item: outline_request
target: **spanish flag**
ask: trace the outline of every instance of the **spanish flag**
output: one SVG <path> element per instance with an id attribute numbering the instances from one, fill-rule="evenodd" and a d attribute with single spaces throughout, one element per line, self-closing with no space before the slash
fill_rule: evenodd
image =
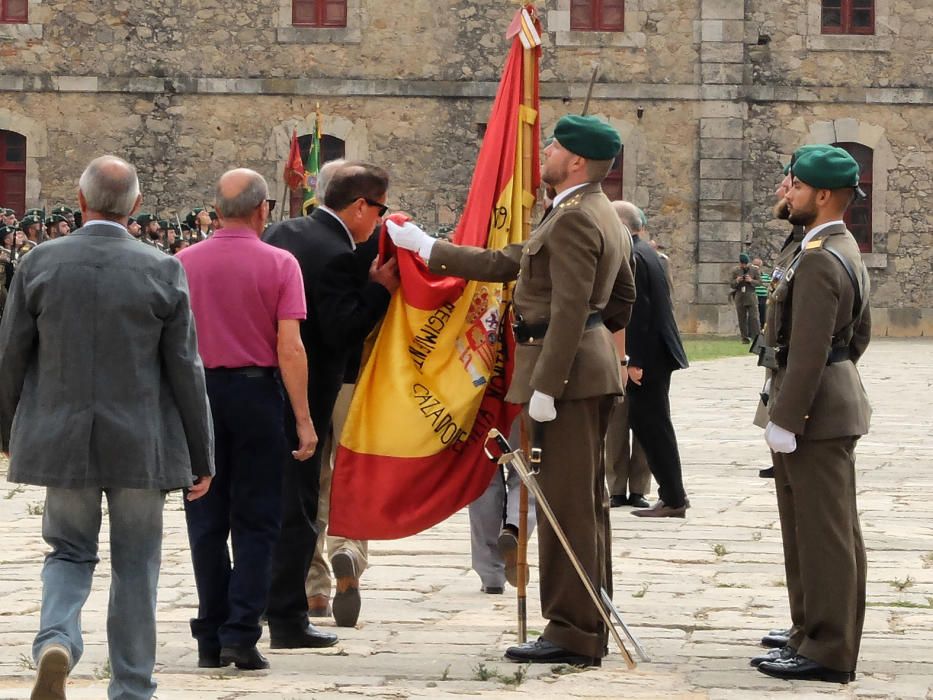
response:
<path id="1" fill-rule="evenodd" d="M 429 273 L 418 255 L 394 248 L 383 230 L 380 254 L 398 256 L 402 285 L 394 297 L 360 375 L 339 447 L 332 485 L 329 530 L 332 534 L 357 539 L 395 539 L 421 532 L 448 517 L 483 494 L 497 466 L 484 455 L 485 436 L 493 426 L 506 433 L 519 408 L 503 401 L 511 378 L 513 341 L 508 316 L 509 285 L 438 277 Z M 464 211 L 453 237 L 454 243 L 498 249 L 522 241 L 522 205 L 531 206 L 539 181 L 538 69 L 540 36 L 534 9 L 528 5 L 519 11 L 508 32 L 511 48 L 487 126 Z M 523 173 L 523 124 L 531 125 L 531 173 Z M 532 86 L 524 86 L 524 60 L 533 61 Z"/>

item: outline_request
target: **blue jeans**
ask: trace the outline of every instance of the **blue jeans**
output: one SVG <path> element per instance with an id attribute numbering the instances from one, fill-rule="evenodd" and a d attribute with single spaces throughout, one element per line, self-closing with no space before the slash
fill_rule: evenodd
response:
<path id="1" fill-rule="evenodd" d="M 75 665 L 82 655 L 81 610 L 91 590 L 93 572 L 98 560 L 98 542 L 101 519 L 101 495 L 106 494 L 109 510 L 112 579 L 110 590 L 107 625 L 111 678 L 108 690 L 109 700 L 147 700 L 154 695 L 156 684 L 152 678 L 156 647 L 155 613 L 158 579 L 161 560 L 162 520 L 165 494 L 158 490 L 115 488 L 109 489 L 93 488 L 75 489 L 47 487 L 42 536 L 52 549 L 46 558 L 42 572 L 43 590 L 39 631 L 33 645 L 33 655 L 36 662 L 46 644 L 58 643 L 69 649 Z"/>

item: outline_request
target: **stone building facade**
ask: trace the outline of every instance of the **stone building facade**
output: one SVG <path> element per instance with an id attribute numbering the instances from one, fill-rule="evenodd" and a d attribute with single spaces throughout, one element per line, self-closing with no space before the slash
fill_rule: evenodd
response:
<path id="1" fill-rule="evenodd" d="M 167 215 L 210 202 L 214 179 L 227 167 L 247 165 L 266 175 L 281 200 L 282 172 L 293 128 L 308 135 L 319 104 L 325 134 L 338 139 L 347 157 L 369 159 L 389 166 L 393 180 L 389 203 L 406 210 L 427 227 L 453 224 L 465 198 L 483 129 L 508 47 L 503 35 L 518 2 L 502 0 L 345 0 L 345 26 L 312 27 L 293 24 L 294 0 L 223 3 L 218 0 L 29 0 L 26 21 L 0 20 L 0 133 L 25 139 L 21 195 L 26 207 L 74 202 L 77 178 L 88 159 L 105 152 L 118 153 L 139 167 L 146 208 Z M 872 34 L 826 33 L 821 0 L 624 0 L 624 27 L 608 31 L 580 30 L 580 11 L 601 4 L 571 0 L 543 0 L 536 3 L 544 26 L 541 74 L 542 125 L 548 131 L 562 114 L 581 110 L 594 63 L 600 67 L 589 110 L 618 127 L 626 144 L 613 187 L 647 211 L 652 236 L 665 245 L 675 270 L 675 298 L 682 327 L 688 331 L 731 333 L 735 322 L 724 277 L 743 249 L 768 259 L 786 233 L 788 225 L 771 220 L 772 193 L 793 150 L 802 143 L 844 143 L 870 154 L 871 218 L 865 257 L 871 269 L 876 333 L 893 335 L 933 333 L 933 218 L 927 197 L 933 190 L 933 34 L 933 0 L 873 0 Z"/>

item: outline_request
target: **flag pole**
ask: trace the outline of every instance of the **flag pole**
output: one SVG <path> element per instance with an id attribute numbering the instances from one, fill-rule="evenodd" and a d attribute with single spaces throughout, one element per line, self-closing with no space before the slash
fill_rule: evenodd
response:
<path id="1" fill-rule="evenodd" d="M 517 593 L 518 643 L 527 642 L 527 585 L 529 578 L 529 568 L 527 555 L 529 534 L 528 527 L 529 493 L 526 484 L 521 480 L 519 492 L 519 517 L 517 557 Z M 538 145 L 532 142 L 534 134 L 533 124 L 523 118 L 521 123 L 522 133 L 522 238 L 527 241 L 531 232 L 532 204 L 536 193 L 532 192 L 532 176 L 533 150 Z M 530 47 L 523 50 L 522 106 L 528 110 L 537 110 L 534 101 L 534 92 L 535 68 L 534 53 L 537 47 Z M 527 455 L 529 452 L 529 438 L 525 420 L 521 420 L 521 445 Z"/>

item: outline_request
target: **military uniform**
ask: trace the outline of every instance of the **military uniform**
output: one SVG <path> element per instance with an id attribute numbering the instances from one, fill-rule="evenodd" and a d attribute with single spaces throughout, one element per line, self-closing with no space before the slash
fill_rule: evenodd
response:
<path id="1" fill-rule="evenodd" d="M 430 253 L 429 268 L 435 273 L 495 281 L 518 279 L 514 295 L 515 314 L 532 335 L 516 347 L 514 374 L 506 400 L 526 405 L 535 390 L 556 398 L 557 418 L 544 426 L 543 457 L 538 481 L 591 581 L 607 586 L 612 572 L 606 570 L 608 543 L 603 446 L 614 395 L 623 394 L 618 359 L 611 333 L 603 323 L 599 312 L 608 304 L 619 269 L 626 267 L 631 288 L 635 288 L 628 262 L 622 257 L 622 225 L 598 183 L 588 183 L 561 202 L 523 245 L 514 245 L 500 251 L 461 247 L 440 240 Z M 604 656 L 608 633 L 547 520 L 538 522 L 542 613 L 549 621 L 541 637 L 566 650 L 597 659 Z"/>
<path id="2" fill-rule="evenodd" d="M 756 287 L 761 281 L 759 268 L 748 264 L 748 256 L 743 253 L 744 262 L 732 270 L 730 274 L 730 285 L 733 291 L 733 300 L 737 315 L 738 323 L 742 340 L 746 342 L 757 337 L 760 330 L 758 316 L 758 305 Z M 745 276 L 750 277 L 751 281 L 744 281 Z"/>
<path id="3" fill-rule="evenodd" d="M 840 220 L 809 234 L 793 260 L 776 275 L 768 304 L 764 343 L 777 350 L 767 407 L 771 423 L 795 434 L 797 447 L 791 452 L 773 452 L 777 495 L 783 537 L 787 586 L 793 626 L 788 644 L 800 656 L 838 674 L 830 679 L 819 674 L 809 677 L 845 683 L 855 669 L 864 619 L 866 560 L 857 511 L 854 452 L 857 439 L 868 432 L 871 410 L 856 364 L 868 345 L 871 330 L 868 277 L 856 241 Z M 787 665 L 776 661 L 758 666 L 764 673 L 795 678 Z M 795 168 L 809 167 L 800 160 Z"/>

